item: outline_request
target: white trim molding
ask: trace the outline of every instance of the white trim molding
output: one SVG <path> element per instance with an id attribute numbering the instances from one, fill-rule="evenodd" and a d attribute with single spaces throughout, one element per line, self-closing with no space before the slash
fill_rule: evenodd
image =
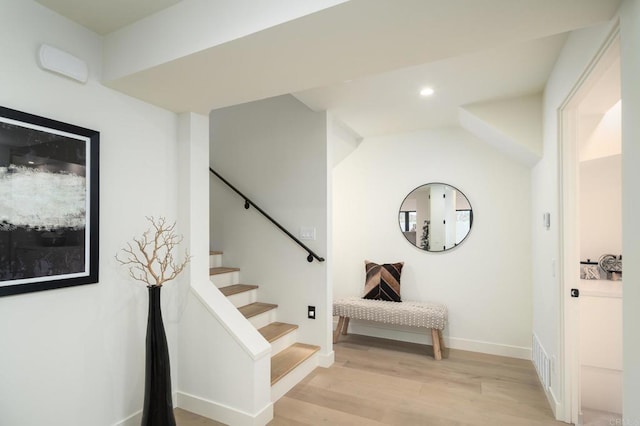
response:
<path id="1" fill-rule="evenodd" d="M 324 368 L 328 368 L 332 366 L 334 364 L 335 360 L 335 353 L 332 349 L 330 352 L 326 353 L 320 353 L 319 355 L 318 362 L 318 366 Z"/>
<path id="2" fill-rule="evenodd" d="M 431 345 L 431 335 L 423 329 L 412 327 L 398 327 L 386 324 L 366 321 L 352 320 L 349 327 L 350 333 L 402 341 L 413 343 Z M 444 335 L 445 347 L 449 348 L 516 358 L 530 360 L 532 355 L 531 348 L 477 340 L 453 337 Z M 334 319 L 334 330 L 336 325 Z"/>
<path id="3" fill-rule="evenodd" d="M 113 426 L 138 426 L 141 424 L 142 418 L 142 410 L 139 410 L 128 417 L 120 421 L 113 424 Z"/>
<path id="4" fill-rule="evenodd" d="M 240 411 L 230 407 L 189 394 L 179 391 L 177 394 L 177 402 L 176 406 L 207 418 L 231 425 L 244 426 L 262 426 L 270 422 L 273 418 L 273 404 L 269 403 L 255 415 Z"/>

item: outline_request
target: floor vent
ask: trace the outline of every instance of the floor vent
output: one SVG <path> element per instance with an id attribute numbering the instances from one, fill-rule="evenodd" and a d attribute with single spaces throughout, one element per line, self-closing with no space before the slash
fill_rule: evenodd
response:
<path id="1" fill-rule="evenodd" d="M 538 374 L 540 381 L 544 388 L 544 389 L 548 389 L 550 386 L 550 363 L 549 358 L 542 346 L 536 335 L 534 333 L 533 337 L 532 348 L 532 361 Z"/>

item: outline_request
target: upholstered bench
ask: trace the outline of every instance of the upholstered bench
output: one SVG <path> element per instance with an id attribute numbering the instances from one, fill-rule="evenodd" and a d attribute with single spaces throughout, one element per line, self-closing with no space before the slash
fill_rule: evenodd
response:
<path id="1" fill-rule="evenodd" d="M 431 330 L 433 345 L 434 357 L 437 361 L 442 359 L 442 353 L 445 348 L 442 333 L 447 321 L 447 307 L 438 303 L 409 301 L 395 302 L 352 297 L 336 300 L 333 304 L 333 316 L 339 316 L 338 324 L 333 337 L 333 342 L 337 344 L 340 334 L 346 335 L 350 319 L 366 320 L 398 325 L 425 327 Z"/>

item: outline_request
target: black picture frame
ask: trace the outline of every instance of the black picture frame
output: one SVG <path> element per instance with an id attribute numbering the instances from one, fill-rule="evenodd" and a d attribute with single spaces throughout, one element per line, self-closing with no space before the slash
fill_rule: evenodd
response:
<path id="1" fill-rule="evenodd" d="M 0 297 L 94 283 L 98 283 L 99 249 L 99 154 L 100 132 L 0 106 Z"/>

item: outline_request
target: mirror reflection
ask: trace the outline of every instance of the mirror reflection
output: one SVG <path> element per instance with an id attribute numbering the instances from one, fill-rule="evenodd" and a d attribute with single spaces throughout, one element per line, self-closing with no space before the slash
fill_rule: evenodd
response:
<path id="1" fill-rule="evenodd" d="M 399 211 L 399 222 L 400 228 L 407 240 L 413 245 L 420 249 L 431 252 L 439 252 L 449 250 L 455 247 L 463 241 L 469 233 L 473 222 L 473 212 L 469 200 L 461 191 L 450 185 L 442 183 L 429 183 L 414 189 L 404 200 Z"/>

